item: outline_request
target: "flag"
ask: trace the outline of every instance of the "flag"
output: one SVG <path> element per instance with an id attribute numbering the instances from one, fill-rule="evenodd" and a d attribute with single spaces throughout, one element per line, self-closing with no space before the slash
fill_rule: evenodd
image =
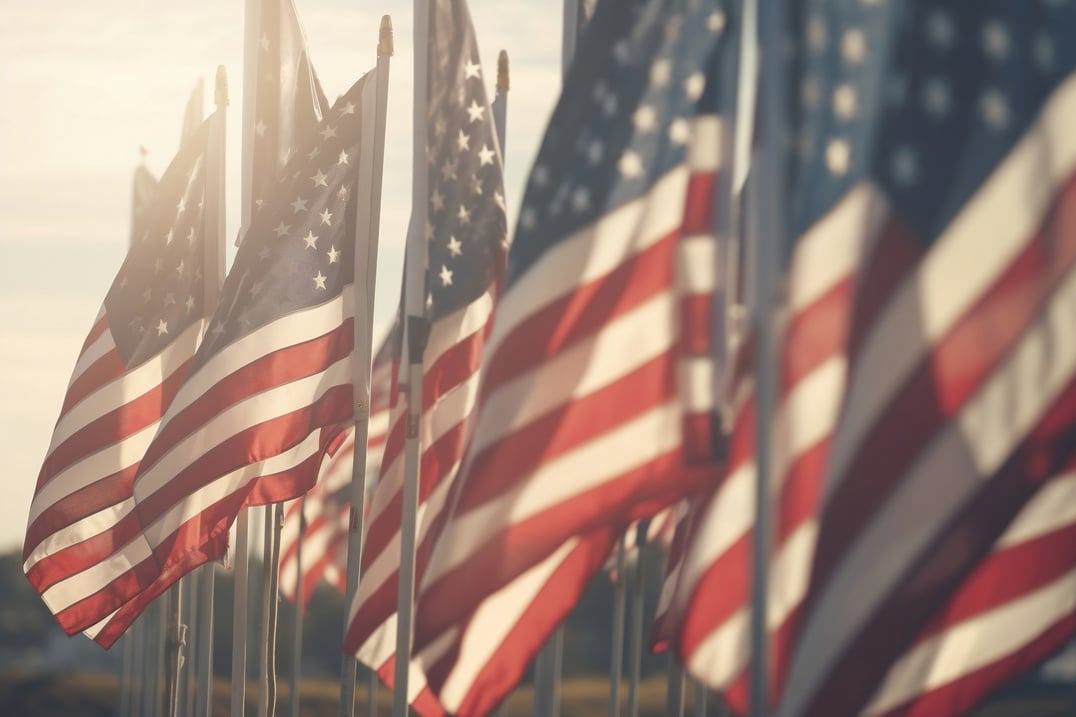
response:
<path id="1" fill-rule="evenodd" d="M 147 570 L 153 577 L 94 637 L 107 648 L 151 600 L 190 570 L 225 553 L 230 525 L 242 508 L 293 499 L 313 486 L 323 453 L 343 438 L 338 425 L 352 417 L 352 365 L 355 253 L 356 220 L 369 212 L 370 188 L 358 185 L 359 167 L 372 156 L 374 86 L 368 73 L 343 95 L 289 164 L 269 203 L 257 212 L 222 289 L 220 302 L 190 372 L 146 451 L 133 490 L 151 553 L 127 556 L 136 570 Z"/>
<path id="2" fill-rule="evenodd" d="M 475 34 L 464 0 L 440 0 L 430 5 L 428 80 L 428 206 L 414 208 L 412 221 L 424 228 L 428 247 L 427 308 L 431 331 L 422 361 L 421 451 L 416 575 L 421 575 L 448 491 L 457 470 L 479 382 L 479 365 L 503 271 L 507 242 L 502 161 L 482 73 Z M 396 388 L 382 467 L 367 523 L 359 588 L 350 610 L 344 648 L 374 669 L 391 685 L 393 676 L 406 413 L 399 384 Z M 410 700 L 421 714 L 438 714 L 441 708 L 423 692 L 423 676 L 414 673 L 409 681 Z"/>
<path id="3" fill-rule="evenodd" d="M 354 429 L 348 424 L 346 439 L 335 452 L 324 457 L 315 486 L 300 500 L 292 502 L 286 509 L 281 535 L 280 579 L 281 593 L 289 600 L 295 602 L 298 579 L 303 583 L 303 608 L 307 604 L 317 584 L 323 580 L 343 595 L 346 591 L 346 569 L 350 519 L 350 491 L 353 472 Z M 392 373 L 392 335 L 374 357 L 371 380 L 371 404 L 365 474 L 366 484 L 364 514 L 368 511 L 387 436 L 389 420 L 389 401 Z M 302 540 L 302 567 L 298 565 L 299 545 Z"/>
<path id="4" fill-rule="evenodd" d="M 568 611 L 631 521 L 650 517 L 695 488 L 706 471 L 689 467 L 687 439 L 697 411 L 708 416 L 712 401 L 707 361 L 699 361 L 694 346 L 708 346 L 707 321 L 686 323 L 708 305 L 715 278 L 712 201 L 719 160 L 720 121 L 714 113 L 707 71 L 721 43 L 725 19 L 719 2 L 645 1 L 599 7 L 579 48 L 531 175 L 510 255 L 505 288 L 485 354 L 477 414 L 445 526 L 423 580 L 416 617 L 416 641 L 431 682 L 447 709 L 456 714 L 479 714 L 495 706 L 523 673 L 529 660 Z M 474 639 L 487 633 L 493 636 L 482 645 Z"/>
<path id="5" fill-rule="evenodd" d="M 132 182 L 132 213 L 130 241 L 132 244 L 145 234 L 148 229 L 146 223 L 148 218 L 151 202 L 158 185 L 158 180 L 149 172 L 143 161 L 135 170 Z M 144 159 L 145 149 L 141 148 L 141 152 Z"/>
<path id="6" fill-rule="evenodd" d="M 849 714 L 863 709 L 892 667 L 936 616 L 959 617 L 974 600 L 1021 614 L 1015 597 L 1040 585 L 1042 566 L 1027 570 L 1005 533 L 1040 491 L 1048 491 L 1076 454 L 1076 200 L 1076 144 L 1070 131 L 1076 112 L 1076 9 L 1067 3 L 921 2 L 870 7 L 849 3 L 841 14 L 808 15 L 807 32 L 841 37 L 842 62 L 835 62 L 832 45 L 805 48 L 804 77 L 841 92 L 842 100 L 810 107 L 803 114 L 830 171 L 814 174 L 819 186 L 844 168 L 839 184 L 853 186 L 878 207 L 881 220 L 856 268 L 856 297 L 850 320 L 847 391 L 830 447 L 809 588 L 784 691 L 783 716 Z M 1028 665 L 1005 660 L 1034 655 L 1034 632 L 971 627 L 980 655 L 1000 658 L 991 668 L 996 677 L 1012 676 Z M 974 581 L 998 559 L 1009 563 L 997 580 Z M 846 145 L 826 134 L 844 122 L 850 127 Z M 1017 621 L 1062 617 L 1055 603 L 1051 617 L 1031 609 Z M 1040 562 L 1063 557 L 1032 549 Z"/>
<path id="7" fill-rule="evenodd" d="M 164 413 L 187 374 L 204 327 L 204 206 L 208 123 L 204 123 L 184 143 L 157 185 L 144 166 L 135 171 L 133 228 L 137 233 L 79 354 L 38 480 L 29 513 L 23 551 L 24 572 L 68 635 L 87 629 L 119 606 L 127 596 L 129 582 L 115 582 L 121 571 L 116 553 L 126 544 L 143 545 L 131 488 L 141 458 Z"/>
<path id="8" fill-rule="evenodd" d="M 244 186 L 250 186 L 251 196 L 243 199 L 245 206 L 255 211 L 265 206 L 283 170 L 299 147 L 307 143 L 308 139 L 318 127 L 329 105 L 310 60 L 305 37 L 292 0 L 259 0 L 254 7 L 257 14 L 256 47 L 248 49 L 248 75 L 245 79 L 253 89 L 244 118 L 248 125 L 244 127 L 244 155 L 249 157 L 242 171 L 251 173 Z M 244 214 L 244 234 L 249 225 Z"/>

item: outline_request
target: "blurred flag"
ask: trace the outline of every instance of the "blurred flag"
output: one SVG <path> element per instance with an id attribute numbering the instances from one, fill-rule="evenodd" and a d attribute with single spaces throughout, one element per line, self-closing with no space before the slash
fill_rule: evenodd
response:
<path id="1" fill-rule="evenodd" d="M 287 507 L 281 534 L 280 589 L 285 598 L 295 603 L 298 580 L 302 580 L 303 607 L 307 604 L 316 586 L 323 580 L 343 595 L 346 591 L 346 569 L 350 519 L 350 493 L 353 470 L 354 432 L 352 424 L 346 424 L 347 437 L 335 452 L 324 457 L 315 486 L 302 498 Z M 371 409 L 365 475 L 367 485 L 364 513 L 368 512 L 388 433 L 390 388 L 393 372 L 391 334 L 373 359 L 372 372 Z M 301 579 L 298 557 L 300 539 L 302 543 Z"/>
<path id="2" fill-rule="evenodd" d="M 255 217 L 224 284 L 219 305 L 191 370 L 147 451 L 133 489 L 152 554 L 127 556 L 136 570 L 149 570 L 155 579 L 117 613 L 95 638 L 108 647 L 152 599 L 194 567 L 225 554 L 229 527 L 242 508 L 295 498 L 313 486 L 324 452 L 343 437 L 339 425 L 351 417 L 355 251 L 366 252 L 354 246 L 356 218 L 369 212 L 370 187 L 357 186 L 360 163 L 371 161 L 373 135 L 374 84 L 366 74 L 340 99 L 285 170 L 284 179 Z"/>
<path id="3" fill-rule="evenodd" d="M 430 5 L 428 84 L 428 207 L 414 207 L 412 221 L 424 227 L 428 244 L 427 311 L 432 326 L 423 359 L 422 418 L 420 428 L 421 453 L 416 574 L 422 574 L 462 452 L 464 438 L 477 394 L 479 366 L 503 269 L 507 244 L 502 163 L 470 15 L 464 0 L 438 0 Z M 393 680 L 406 413 L 402 400 L 394 400 L 387 444 L 364 540 L 361 577 L 355 601 L 350 607 L 345 649 L 373 668 L 390 684 Z M 425 680 L 416 672 L 408 682 L 414 707 L 424 715 L 440 713 L 440 706 L 424 692 Z M 397 386 L 393 399 L 403 395 Z"/>
<path id="4" fill-rule="evenodd" d="M 112 582 L 127 569 L 119 552 L 128 544 L 145 549 L 131 491 L 135 473 L 160 420 L 187 375 L 205 324 L 203 306 L 204 206 L 208 123 L 204 123 L 186 140 L 154 189 L 155 182 L 143 166 L 135 172 L 133 220 L 137 233 L 77 360 L 39 477 L 29 513 L 23 556 L 25 573 L 66 632 L 70 634 L 89 628 L 119 606 L 146 572 Z"/>
<path id="5" fill-rule="evenodd" d="M 251 197 L 244 196 L 244 225 L 240 232 L 241 241 L 249 226 L 246 212 L 259 209 L 265 205 L 292 156 L 318 128 L 328 104 L 310 60 L 305 37 L 292 0 L 256 0 L 252 7 L 257 16 L 256 47 L 248 48 L 246 85 L 250 87 L 246 92 L 244 107 L 244 173 L 250 173 L 243 187 L 250 187 Z"/>
<path id="6" fill-rule="evenodd" d="M 446 708 L 457 714 L 481 714 L 495 706 L 518 680 L 547 636 L 571 609 L 589 578 L 600 568 L 618 538 L 634 520 L 650 517 L 688 492 L 706 472 L 688 468 L 688 436 L 698 416 L 708 425 L 713 392 L 709 378 L 709 299 L 714 289 L 713 200 L 720 132 L 707 77 L 726 22 L 718 2 L 639 0 L 626 6 L 600 6 L 578 51 L 531 176 L 510 257 L 505 290 L 486 350 L 477 416 L 446 523 L 425 575 L 416 618 L 416 643 L 430 680 Z"/>
<path id="7" fill-rule="evenodd" d="M 816 148 L 802 173 L 820 194 L 837 191 L 873 209 L 874 224 L 830 226 L 828 236 L 862 245 L 849 338 L 848 388 L 829 453 L 808 595 L 785 688 L 782 716 L 850 714 L 863 710 L 884 680 L 890 680 L 875 704 L 885 709 L 922 692 L 924 712 L 941 677 L 968 673 L 945 708 L 929 714 L 956 714 L 971 692 L 1021 672 L 1041 648 L 1034 643 L 1052 623 L 1070 631 L 1076 597 L 1069 585 L 1050 582 L 1071 569 L 1071 551 L 1054 554 L 1048 540 L 1026 541 L 1034 532 L 1052 530 L 1034 495 L 1051 489 L 1076 455 L 1076 138 L 1070 130 L 1076 120 L 1076 9 L 1070 2 L 919 2 L 848 6 L 838 14 L 822 3 L 807 4 L 802 81 L 816 83 L 821 101 L 803 108 L 804 137 Z M 913 642 L 924 628 L 956 649 L 934 658 Z M 1046 565 L 1058 558 L 1068 564 L 1049 578 Z M 887 672 L 903 652 L 902 676 Z M 910 675 L 918 686 L 891 689 Z M 947 624 L 942 634 L 928 622 L 935 617 Z"/>
<path id="8" fill-rule="evenodd" d="M 134 172 L 132 183 L 132 212 L 130 241 L 132 244 L 145 234 L 148 230 L 148 224 L 150 205 L 158 185 L 158 181 L 149 171 L 142 161 Z M 139 150 L 144 160 L 146 152 L 144 147 Z"/>

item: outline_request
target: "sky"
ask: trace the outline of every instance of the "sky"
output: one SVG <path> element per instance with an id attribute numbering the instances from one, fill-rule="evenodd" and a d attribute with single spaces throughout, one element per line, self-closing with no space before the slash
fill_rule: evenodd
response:
<path id="1" fill-rule="evenodd" d="M 230 90 L 227 147 L 227 234 L 230 244 L 239 227 L 244 3 L 240 0 L 195 0 L 171 5 L 149 0 L 53 0 L 45 4 L 0 0 L 0 237 L 0 463 L 4 488 L 0 506 L 0 552 L 21 548 L 33 489 L 77 354 L 124 257 L 128 241 L 132 174 L 139 161 L 139 146 L 147 147 L 146 167 L 159 176 L 177 149 L 184 106 L 197 78 L 205 78 L 205 112 L 212 110 L 212 84 L 217 65 L 227 68 Z M 306 32 L 312 58 L 330 102 L 375 63 L 380 15 L 393 15 L 396 54 L 391 65 L 375 318 L 375 338 L 387 331 L 399 294 L 404 237 L 410 209 L 413 3 L 403 1 L 294 0 Z M 497 52 L 506 48 L 512 64 L 505 149 L 506 193 L 511 227 L 526 177 L 560 88 L 561 3 L 526 0 L 470 0 L 489 97 L 494 97 Z"/>

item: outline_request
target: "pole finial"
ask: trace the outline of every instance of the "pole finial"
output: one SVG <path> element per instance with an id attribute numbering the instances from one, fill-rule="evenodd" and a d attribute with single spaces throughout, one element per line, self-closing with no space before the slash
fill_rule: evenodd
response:
<path id="1" fill-rule="evenodd" d="M 386 14 L 381 19 L 379 36 L 378 53 L 378 57 L 391 57 L 394 53 L 394 40 L 391 16 Z"/>
<path id="2" fill-rule="evenodd" d="M 227 73 L 224 65 L 219 65 L 216 72 L 215 85 L 215 103 L 217 107 L 224 107 L 228 106 L 229 102 L 228 84 Z"/>
<path id="3" fill-rule="evenodd" d="M 503 49 L 499 52 L 498 60 L 497 83 L 497 93 L 502 94 L 507 93 L 510 89 L 509 66 L 508 53 Z"/>

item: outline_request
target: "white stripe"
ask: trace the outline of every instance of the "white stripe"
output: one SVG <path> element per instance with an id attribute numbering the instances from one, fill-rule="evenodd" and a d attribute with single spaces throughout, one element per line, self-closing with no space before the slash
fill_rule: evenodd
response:
<path id="1" fill-rule="evenodd" d="M 886 679 L 865 711 L 867 715 L 882 713 L 918 696 L 940 688 L 1019 651 L 1076 610 L 1076 570 L 1072 570 L 1048 585 L 950 628 L 935 637 L 916 646 L 893 665 Z"/>
<path id="2" fill-rule="evenodd" d="M 683 410 L 687 413 L 701 413 L 712 410 L 715 406 L 713 384 L 714 386 L 714 363 L 712 358 L 688 357 L 682 357 L 678 362 L 680 397 L 683 403 Z"/>
<path id="3" fill-rule="evenodd" d="M 683 239 L 677 244 L 676 263 L 676 286 L 681 294 L 709 294 L 713 292 L 718 280 L 716 264 L 716 241 L 712 235 L 698 235 Z"/>
<path id="4" fill-rule="evenodd" d="M 518 325 L 556 300 L 607 275 L 635 255 L 644 251 L 679 228 L 682 223 L 689 170 L 681 164 L 657 180 L 649 192 L 605 215 L 597 222 L 551 248 L 506 290 L 497 307 L 497 317 L 486 347 L 487 355 L 493 356 L 500 344 Z"/>
<path id="5" fill-rule="evenodd" d="M 437 320 L 432 325 L 427 347 L 423 355 L 423 363 L 426 368 L 430 367 L 447 352 L 465 339 L 484 329 L 493 312 L 494 301 L 488 290 L 469 305 Z"/>
<path id="6" fill-rule="evenodd" d="M 694 172 L 717 172 L 723 163 L 722 151 L 723 147 L 722 137 L 723 127 L 722 117 L 715 115 L 702 115 L 696 117 L 692 123 L 691 137 L 686 158 L 688 167 Z"/>
<path id="7" fill-rule="evenodd" d="M 107 506 L 66 526 L 60 528 L 42 540 L 33 550 L 24 563 L 24 572 L 27 572 L 40 561 L 65 549 L 114 528 L 134 507 L 134 499 L 129 497 L 113 505 Z"/>
<path id="8" fill-rule="evenodd" d="M 668 352 L 676 343 L 677 309 L 673 294 L 666 292 L 654 296 L 636 307 L 604 324 L 601 330 L 580 339 L 530 370 L 499 386 L 485 397 L 474 430 L 474 439 L 467 451 L 473 456 L 552 411 L 610 385 L 638 368 Z"/>
<path id="9" fill-rule="evenodd" d="M 344 357 L 321 372 L 285 384 L 274 386 L 228 407 L 200 425 L 196 430 L 172 446 L 151 466 L 142 465 L 133 488 L 136 500 L 143 501 L 166 486 L 196 458 L 204 455 L 231 437 L 260 423 L 283 416 L 310 405 L 336 386 L 349 384 L 351 379 L 349 357 Z"/>
<path id="10" fill-rule="evenodd" d="M 201 322 L 195 322 L 159 353 L 142 364 L 127 371 L 87 396 L 60 418 L 54 430 L 48 455 L 74 434 L 102 416 L 157 388 L 183 364 L 194 355 L 201 332 Z"/>
<path id="11" fill-rule="evenodd" d="M 1050 299 L 1045 310 L 1025 331 L 997 369 L 938 436 L 888 498 L 885 506 L 852 544 L 828 581 L 823 585 L 810 620 L 804 625 L 786 695 L 787 715 L 800 714 L 843 650 L 907 571 L 943 528 L 978 492 L 1057 397 L 1076 372 L 1076 337 L 1070 329 L 1076 324 L 1076 272 L 1071 272 Z M 852 603 L 843 598 L 854 591 L 858 599 Z"/>
<path id="12" fill-rule="evenodd" d="M 1076 471 L 1058 475 L 1043 486 L 1021 511 L 999 540 L 995 550 L 1012 547 L 1076 523 Z"/>
<path id="13" fill-rule="evenodd" d="M 101 358 L 116 348 L 110 328 L 106 327 L 94 342 L 85 348 L 81 353 L 78 358 L 68 385 L 69 388 L 79 379 L 86 370 Z M 105 308 L 102 306 L 102 315 Z M 94 326 L 99 322 L 95 321 Z"/>
<path id="14" fill-rule="evenodd" d="M 1034 125 L 963 208 L 921 262 L 918 269 L 892 298 L 885 312 L 874 325 L 857 361 L 859 367 L 850 385 L 845 424 L 832 451 L 826 495 L 830 496 L 847 476 L 848 466 L 867 431 L 871 429 L 914 369 L 953 326 L 1035 236 L 1039 224 L 1055 197 L 1057 187 L 1076 170 L 1076 135 L 1071 130 L 1071 119 L 1076 113 L 1076 74 L 1058 88 Z"/>
<path id="15" fill-rule="evenodd" d="M 681 443 L 680 423 L 681 411 L 678 401 L 670 401 L 620 425 L 597 438 L 540 465 L 530 472 L 518 476 L 510 489 L 467 513 L 458 513 L 439 541 L 435 556 L 431 561 L 425 584 L 429 585 L 465 562 L 487 542 L 500 532 L 541 513 L 571 501 L 581 494 L 596 488 L 625 473 L 643 466 L 676 449 Z"/>

